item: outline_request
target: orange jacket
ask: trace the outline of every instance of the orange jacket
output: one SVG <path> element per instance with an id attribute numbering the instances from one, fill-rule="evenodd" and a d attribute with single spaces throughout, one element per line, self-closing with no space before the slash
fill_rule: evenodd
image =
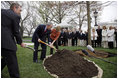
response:
<path id="1" fill-rule="evenodd" d="M 51 37 L 51 39 L 56 41 L 59 37 L 60 36 L 60 32 L 57 32 L 56 29 L 53 29 L 51 32 L 50 39 Z"/>

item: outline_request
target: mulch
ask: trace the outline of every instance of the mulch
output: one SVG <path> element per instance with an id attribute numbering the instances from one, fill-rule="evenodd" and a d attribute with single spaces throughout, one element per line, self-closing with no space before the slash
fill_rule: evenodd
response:
<path id="1" fill-rule="evenodd" d="M 83 58 L 83 57 L 76 53 L 73 53 L 75 52 L 68 50 L 64 49 L 62 50 L 58 50 L 55 54 L 48 58 L 44 61 L 44 65 L 47 71 L 51 73 L 51 74 L 55 74 L 60 78 L 90 78 L 98 75 L 98 70 L 96 66 L 91 62 L 89 62 Z"/>

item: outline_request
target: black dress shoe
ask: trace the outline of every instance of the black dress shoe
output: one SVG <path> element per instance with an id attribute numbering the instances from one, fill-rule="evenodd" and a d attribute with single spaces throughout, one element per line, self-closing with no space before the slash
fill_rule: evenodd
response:
<path id="1" fill-rule="evenodd" d="M 38 60 L 33 60 L 34 63 L 38 63 Z"/>
<path id="2" fill-rule="evenodd" d="M 41 58 L 39 59 L 43 61 L 44 59 L 45 58 Z"/>

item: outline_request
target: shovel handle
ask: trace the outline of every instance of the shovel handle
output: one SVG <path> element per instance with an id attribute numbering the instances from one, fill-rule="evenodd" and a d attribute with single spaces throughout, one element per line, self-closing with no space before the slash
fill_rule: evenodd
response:
<path id="1" fill-rule="evenodd" d="M 38 42 L 42 43 L 52 48 L 49 44 L 46 43 L 39 39 Z M 54 47 L 53 45 L 53 49 L 58 50 Z"/>
<path id="2" fill-rule="evenodd" d="M 38 42 L 42 43 L 49 46 L 48 44 L 39 39 Z"/>

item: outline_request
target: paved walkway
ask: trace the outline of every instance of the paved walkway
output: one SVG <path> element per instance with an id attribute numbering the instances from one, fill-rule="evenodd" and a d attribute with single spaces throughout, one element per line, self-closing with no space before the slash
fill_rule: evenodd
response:
<path id="1" fill-rule="evenodd" d="M 27 45 L 34 45 L 34 43 L 24 43 Z"/>
<path id="2" fill-rule="evenodd" d="M 25 41 L 30 41 L 31 43 L 31 40 L 22 40 Z"/>

